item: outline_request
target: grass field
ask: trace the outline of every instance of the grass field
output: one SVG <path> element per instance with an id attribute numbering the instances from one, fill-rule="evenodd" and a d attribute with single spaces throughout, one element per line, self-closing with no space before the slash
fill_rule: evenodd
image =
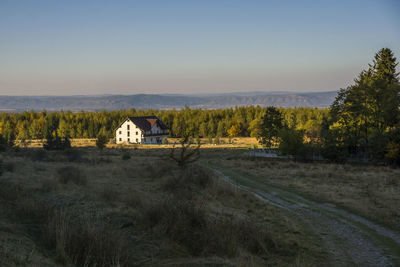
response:
<path id="1" fill-rule="evenodd" d="M 200 140 L 202 147 L 207 148 L 247 148 L 252 147 L 259 145 L 259 143 L 256 138 L 248 137 L 236 137 L 234 138 L 219 138 L 219 143 L 217 144 L 208 142 L 211 140 L 205 138 L 201 138 Z M 130 145 L 124 144 L 125 145 L 107 144 L 107 148 L 136 148 L 149 149 L 170 148 L 176 143 L 178 144 L 181 139 L 177 138 L 168 138 L 168 144 L 158 145 L 140 145 L 132 144 Z M 96 139 L 71 139 L 71 147 L 96 147 Z M 29 140 L 24 145 L 17 141 L 17 145 L 21 147 L 39 148 L 43 147 L 44 140 L 38 139 L 33 140 Z M 198 142 L 195 139 L 194 142 Z M 213 138 L 213 143 L 215 140 Z"/>
<path id="2" fill-rule="evenodd" d="M 47 151 L 31 148 L 1 153 L 0 200 L 0 266 L 43 266 L 66 265 L 89 266 L 239 266 L 291 266 L 320 265 L 324 263 L 326 255 L 316 239 L 306 227 L 278 208 L 260 201 L 255 197 L 220 180 L 207 168 L 194 164 L 182 171 L 168 157 L 169 151 L 164 149 L 106 149 L 101 152 L 94 148 L 87 147 L 64 151 Z M 216 150 L 204 149 L 201 153 L 203 158 L 230 154 L 241 153 L 240 150 Z"/>
<path id="3" fill-rule="evenodd" d="M 169 149 L 153 146 L 140 147 L 108 148 L 101 151 L 89 146 L 63 151 L 46 151 L 36 148 L 13 150 L 1 153 L 0 200 L 0 266 L 52 266 L 56 265 L 99 266 L 235 266 L 327 266 L 329 253 L 313 230 L 291 213 L 258 198 L 234 185 L 228 184 L 206 166 L 211 165 L 244 177 L 257 184 L 291 191 L 323 203 L 332 203 L 396 230 L 400 230 L 400 169 L 363 165 L 341 165 L 321 163 L 303 163 L 273 159 L 250 157 L 247 150 L 210 147 L 202 147 L 200 160 L 182 171 L 169 157 Z"/>
<path id="4" fill-rule="evenodd" d="M 245 152 L 234 155 L 232 153 L 220 152 L 211 154 L 207 157 L 217 165 L 233 171 L 250 175 L 252 179 L 268 185 L 269 184 L 283 187 L 313 199 L 323 202 L 333 203 L 365 217 L 370 218 L 394 229 L 400 231 L 400 169 L 387 166 L 377 166 L 362 164 L 355 165 L 347 164 L 331 164 L 319 162 L 307 163 L 295 162 L 286 160 L 251 157 Z"/>

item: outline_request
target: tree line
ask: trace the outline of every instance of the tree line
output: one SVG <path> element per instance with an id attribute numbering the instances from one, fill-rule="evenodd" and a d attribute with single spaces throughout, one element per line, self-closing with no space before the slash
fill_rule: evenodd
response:
<path id="1" fill-rule="evenodd" d="M 62 111 L 58 112 L 43 112 L 0 113 L 0 143 L 11 146 L 16 139 L 23 143 L 31 139 L 45 139 L 49 143 L 61 148 L 69 145 L 69 138 L 95 138 L 100 137 L 113 138 L 117 127 L 126 117 L 156 115 L 170 128 L 170 137 L 189 138 L 187 137 L 216 139 L 222 137 L 255 137 L 267 148 L 279 147 L 280 153 L 293 155 L 297 157 L 306 157 L 311 154 L 317 154 L 334 161 L 343 161 L 351 157 L 363 157 L 368 160 L 400 162 L 400 92 L 399 75 L 396 71 L 397 62 L 392 51 L 384 47 L 376 54 L 368 69 L 362 71 L 351 86 L 340 90 L 333 104 L 327 109 L 302 107 L 294 108 L 283 108 L 252 106 L 210 110 L 194 109 L 187 107 L 180 110 L 138 110 L 134 109 L 117 111 L 81 112 Z"/>
<path id="2" fill-rule="evenodd" d="M 171 137 L 192 137 L 211 138 L 232 136 L 249 137 L 258 137 L 261 132 L 261 123 L 267 108 L 250 106 L 225 109 L 210 110 L 194 109 L 187 107 L 181 110 L 137 110 L 133 109 L 117 111 L 83 112 L 49 112 L 45 111 L 39 112 L 32 111 L 19 113 L 0 113 L 0 130 L 3 137 L 10 141 L 16 140 L 45 139 L 49 134 L 56 135 L 62 138 L 96 138 L 99 134 L 113 139 L 117 127 L 127 116 L 142 116 L 155 115 L 168 126 Z M 285 124 L 302 129 L 307 129 L 316 125 L 321 125 L 322 121 L 328 117 L 328 109 L 306 108 L 278 108 L 285 120 Z"/>

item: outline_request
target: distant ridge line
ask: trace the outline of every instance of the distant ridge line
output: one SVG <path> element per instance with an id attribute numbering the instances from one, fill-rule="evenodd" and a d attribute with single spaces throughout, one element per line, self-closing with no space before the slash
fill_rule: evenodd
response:
<path id="1" fill-rule="evenodd" d="M 337 95 L 337 91 L 331 91 L 327 92 L 298 92 L 245 92 L 214 94 L 195 95 L 163 94 L 145 94 L 123 95 L 84 95 L 62 96 L 0 96 L 0 112 L 33 110 L 37 111 L 44 110 L 52 111 L 65 110 L 77 111 L 118 110 L 129 109 L 133 108 L 138 109 L 179 109 L 184 107 L 208 109 L 227 108 L 238 106 L 252 106 L 301 107 L 317 107 L 322 108 L 330 106 Z"/>

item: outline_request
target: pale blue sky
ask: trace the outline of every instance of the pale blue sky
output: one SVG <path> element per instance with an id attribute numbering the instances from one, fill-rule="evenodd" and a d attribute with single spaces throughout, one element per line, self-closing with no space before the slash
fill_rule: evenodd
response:
<path id="1" fill-rule="evenodd" d="M 0 0 L 0 95 L 132 94 L 141 93 L 201 93 L 243 91 L 324 91 L 335 90 L 349 85 L 357 74 L 372 60 L 374 53 L 383 47 L 390 47 L 400 59 L 400 1 L 388 0 L 338 1 L 196 0 L 179 0 L 114 1 L 88 0 L 82 1 Z"/>

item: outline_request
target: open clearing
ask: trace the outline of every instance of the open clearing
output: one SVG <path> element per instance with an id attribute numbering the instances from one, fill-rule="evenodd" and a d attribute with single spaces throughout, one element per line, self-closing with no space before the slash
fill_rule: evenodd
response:
<path id="1" fill-rule="evenodd" d="M 303 163 L 285 162 L 269 159 L 257 159 L 249 157 L 242 153 L 237 153 L 233 156 L 220 152 L 219 156 L 208 156 L 209 160 L 203 162 L 231 184 L 235 185 L 264 201 L 295 215 L 298 219 L 309 225 L 313 231 L 321 240 L 321 244 L 327 248 L 331 264 L 338 266 L 388 266 L 399 265 L 400 247 L 400 238 L 398 221 L 400 202 L 399 193 L 400 171 L 386 167 L 333 165 L 318 163 Z M 384 227 L 365 218 L 370 218 L 390 227 Z M 387 206 L 381 206 L 386 200 Z M 364 217 L 358 216 L 363 213 Z"/>
<path id="2" fill-rule="evenodd" d="M 399 170 L 385 167 L 339 165 L 317 163 L 301 163 L 249 157 L 246 151 L 226 149 L 202 149 L 200 161 L 181 171 L 169 158 L 169 149 L 122 149 L 112 148 L 101 151 L 90 147 L 64 151 L 45 151 L 33 148 L 1 153 L 3 173 L 0 177 L 0 266 L 52 266 L 56 265 L 141 266 L 300 266 L 399 266 L 400 244 L 398 219 L 399 211 Z"/>
<path id="3" fill-rule="evenodd" d="M 181 171 L 168 157 L 170 151 L 163 149 L 130 150 L 107 149 L 102 152 L 92 148 L 81 148 L 68 151 L 46 151 L 35 149 L 5 152 L 1 154 L 3 172 L 0 178 L 0 266 L 52 266 L 56 265 L 97 266 L 263 266 L 323 265 L 327 260 L 326 255 L 318 240 L 304 225 L 297 223 L 292 214 L 284 212 L 279 208 L 264 202 L 246 192 L 236 189 L 202 166 L 194 164 Z"/>

